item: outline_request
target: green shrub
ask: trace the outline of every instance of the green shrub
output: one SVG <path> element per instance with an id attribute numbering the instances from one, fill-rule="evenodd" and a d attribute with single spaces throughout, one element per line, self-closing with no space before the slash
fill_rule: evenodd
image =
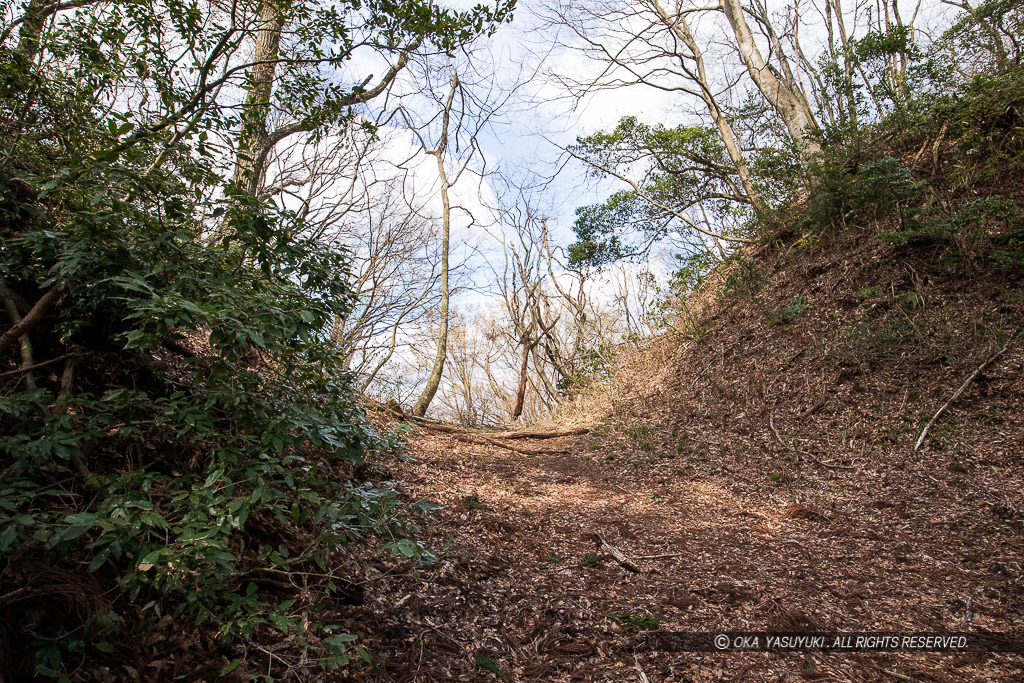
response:
<path id="1" fill-rule="evenodd" d="M 312 667 L 348 664 L 352 637 L 330 623 L 331 604 L 359 597 L 336 569 L 343 546 L 375 534 L 386 537 L 385 549 L 410 558 L 419 550 L 398 517 L 401 502 L 390 488 L 353 481 L 351 463 L 397 443 L 377 435 L 362 412 L 344 356 L 331 338 L 331 328 L 351 310 L 349 256 L 343 249 L 309 237 L 308 226 L 292 211 L 244 193 L 223 179 L 238 121 L 235 95 L 225 107 L 214 91 L 195 93 L 193 59 L 217 58 L 216 20 L 177 2 L 112 3 L 102 12 L 65 12 L 48 27 L 39 67 L 7 42 L 0 44 L 0 271 L 4 333 L 9 329 L 9 304 L 24 314 L 39 300 L 51 304 L 29 333 L 33 370 L 20 373 L 17 348 L 0 349 L 5 370 L 0 380 L 0 634 L 6 651 L 24 653 L 23 675 L 66 677 L 85 659 L 109 655 L 112 642 L 127 642 L 166 616 L 182 631 L 201 627 L 204 648 L 226 648 L 243 638 L 301 646 Z M 430 22 L 445 22 L 450 44 L 468 39 L 475 14 L 435 12 L 417 19 L 416 35 L 435 30 Z M 323 82 L 311 72 L 282 90 L 307 104 L 302 88 Z M 347 115 L 319 112 L 313 125 L 342 125 Z M 316 15 L 322 29 L 337 28 L 342 13 Z M 408 21 L 388 24 L 392 40 L 410 34 Z M 312 4 L 291 3 L 303 20 L 312 18 Z M 247 39 L 233 27 L 222 45 Z"/>
<path id="2" fill-rule="evenodd" d="M 736 256 L 732 261 L 733 267 L 729 267 L 728 274 L 722 292 L 725 297 L 734 298 L 752 297 L 759 293 L 764 286 L 769 280 L 769 272 L 764 268 L 757 266 L 752 259 Z"/>
<path id="3" fill-rule="evenodd" d="M 792 321 L 810 307 L 805 297 L 799 296 L 792 302 L 786 306 L 775 309 L 768 312 L 768 321 L 774 324 L 780 324 Z"/>

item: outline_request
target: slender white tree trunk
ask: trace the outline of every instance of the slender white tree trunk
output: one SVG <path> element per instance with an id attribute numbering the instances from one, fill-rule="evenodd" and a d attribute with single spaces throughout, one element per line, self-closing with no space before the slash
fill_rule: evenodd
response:
<path id="1" fill-rule="evenodd" d="M 445 166 L 445 153 L 447 146 L 449 125 L 453 101 L 459 86 L 458 76 L 454 73 L 450 92 L 446 103 L 442 121 L 442 129 L 439 143 L 432 153 L 437 162 L 439 177 L 441 181 L 442 221 L 441 284 L 442 291 L 438 343 L 434 363 L 425 387 L 412 411 L 415 416 L 424 416 L 439 387 L 443 374 L 446 359 L 449 323 L 449 306 L 450 298 L 449 275 L 450 231 L 451 210 L 449 192 L 451 186 Z"/>
<path id="2" fill-rule="evenodd" d="M 745 192 L 756 210 L 761 210 L 760 198 L 752 182 L 750 171 L 743 156 L 740 140 L 715 99 L 708 80 L 702 51 L 694 37 L 688 23 L 682 13 L 672 18 L 657 0 L 654 0 L 654 6 L 661 19 L 675 36 L 685 44 L 690 51 L 697 68 L 697 79 L 701 98 L 705 103 L 729 155 L 736 169 Z"/>
<path id="3" fill-rule="evenodd" d="M 748 25 L 740 0 L 720 0 L 720 5 L 732 28 L 740 54 L 754 82 L 766 100 L 779 115 L 796 145 L 802 163 L 807 167 L 821 150 L 819 146 L 810 135 L 818 126 L 806 97 L 800 90 L 782 81 L 768 66 L 762 56 Z"/>

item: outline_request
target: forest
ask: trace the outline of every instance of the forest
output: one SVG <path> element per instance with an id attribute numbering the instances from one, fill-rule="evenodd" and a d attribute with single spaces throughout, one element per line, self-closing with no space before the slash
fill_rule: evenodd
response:
<path id="1" fill-rule="evenodd" d="M 395 681 L 1014 680 L 1024 668 L 1024 92 L 1024 6 L 1011 0 L 339 0 L 0 0 L 0 681 Z M 967 650 L 719 652 L 685 634 L 777 634 L 955 634 L 973 638 Z"/>

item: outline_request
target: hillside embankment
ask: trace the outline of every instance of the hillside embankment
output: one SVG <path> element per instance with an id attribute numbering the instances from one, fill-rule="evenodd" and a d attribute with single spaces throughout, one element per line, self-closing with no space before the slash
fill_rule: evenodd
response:
<path id="1" fill-rule="evenodd" d="M 370 559 L 366 580 L 376 585 L 350 626 L 386 665 L 377 675 L 400 680 L 680 681 L 689 680 L 1012 680 L 1024 665 L 1020 654 L 680 653 L 658 646 L 651 633 L 732 630 L 950 632 L 1015 630 L 1024 616 L 1024 342 L 1024 290 L 1013 276 L 949 270 L 929 247 L 902 245 L 852 231 L 812 238 L 794 235 L 752 250 L 707 281 L 703 296 L 692 297 L 673 330 L 630 360 L 573 417 L 591 433 L 535 442 L 516 440 L 518 451 L 420 427 L 408 438 L 408 461 L 395 462 L 392 471 L 411 497 L 442 505 L 423 519 L 420 539 L 438 560 L 411 571 L 382 558 Z M 921 432 L 947 402 L 920 444 Z"/>

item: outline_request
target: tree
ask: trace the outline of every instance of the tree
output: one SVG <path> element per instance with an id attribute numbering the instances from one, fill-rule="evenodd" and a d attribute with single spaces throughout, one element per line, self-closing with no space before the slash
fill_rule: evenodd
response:
<path id="1" fill-rule="evenodd" d="M 205 631 L 213 647 L 241 636 L 280 644 L 271 675 L 294 676 L 304 668 L 342 665 L 345 639 L 325 628 L 316 612 L 345 591 L 334 552 L 372 528 L 402 534 L 393 517 L 394 493 L 350 484 L 341 465 L 387 445 L 363 416 L 345 357 L 330 331 L 352 311 L 350 257 L 340 246 L 317 238 L 302 208 L 239 189 L 229 180 L 237 160 L 232 145 L 257 129 L 262 61 L 246 58 L 246 47 L 268 36 L 264 2 L 151 0 L 126 3 L 29 3 L 0 26 L 0 300 L 0 567 L 4 573 L 3 649 L 25 645 L 29 669 L 11 677 L 70 676 L 83 658 L 102 668 L 108 635 L 127 639 L 168 614 Z M 289 39 L 273 62 L 293 70 L 273 72 L 270 121 L 308 106 L 311 115 L 298 118 L 308 136 L 337 134 L 348 116 L 337 108 L 354 89 L 328 80 L 360 41 L 394 52 L 419 40 L 445 50 L 491 29 L 496 10 L 445 13 L 429 3 L 323 4 L 287 2 Z M 326 582 L 273 606 L 250 579 L 267 569 L 286 571 L 322 567 Z M 290 662 L 285 651 L 300 619 L 314 643 Z M 47 558 L 47 586 L 25 587 L 38 557 Z M 207 234 L 222 224 L 232 226 L 227 238 L 210 245 Z M 68 610 L 53 610 L 69 595 L 84 596 Z M 36 661 L 29 642 L 47 643 Z M 357 23 L 365 33 L 345 43 Z M 261 533 L 243 538 L 256 519 Z"/>
<path id="2" fill-rule="evenodd" d="M 433 157 L 436 163 L 440 186 L 441 208 L 441 294 L 439 327 L 436 353 L 432 367 L 425 386 L 412 410 L 413 415 L 424 416 L 441 382 L 447 351 L 450 299 L 450 270 L 449 265 L 452 209 L 450 191 L 463 172 L 468 168 L 472 155 L 464 160 L 454 177 L 450 176 L 446 167 L 453 103 L 460 86 L 457 71 L 452 71 L 450 88 L 441 113 L 441 126 L 437 144 L 431 147 L 416 128 L 406 119 L 419 140 L 423 153 Z M 409 116 L 402 110 L 403 116 Z"/>
<path id="3" fill-rule="evenodd" d="M 505 316 L 511 325 L 510 335 L 520 354 L 516 387 L 510 416 L 513 421 L 523 416 L 529 375 L 530 360 L 533 356 L 536 376 L 546 387 L 549 396 L 557 396 L 556 383 L 549 380 L 537 352 L 538 345 L 550 338 L 561 317 L 560 313 L 553 311 L 545 290 L 551 262 L 545 263 L 546 249 L 546 221 L 535 215 L 527 203 L 518 216 L 506 211 L 506 221 L 512 224 L 514 240 L 504 239 L 505 268 L 499 282 Z M 550 343 L 547 347 L 551 358 L 557 363 L 561 362 Z M 536 234 L 539 224 L 544 234 Z"/>
<path id="4" fill-rule="evenodd" d="M 431 158 L 437 173 L 442 248 L 441 253 L 441 297 L 436 351 L 430 373 L 419 397 L 412 409 L 413 415 L 424 416 L 442 381 L 446 357 L 451 294 L 450 275 L 451 230 L 454 217 L 459 214 L 472 225 L 479 222 L 466 201 L 454 201 L 454 190 L 462 178 L 472 176 L 481 181 L 486 174 L 486 161 L 479 144 L 479 138 L 492 124 L 515 94 L 528 81 L 518 78 L 509 86 L 499 85 L 485 67 L 488 63 L 467 52 L 461 59 L 444 60 L 442 67 L 428 62 L 420 63 L 422 90 L 406 98 L 397 112 L 416 141 L 419 153 Z M 447 75 L 447 84 L 440 80 Z"/>
<path id="5" fill-rule="evenodd" d="M 805 166 L 809 166 L 820 151 L 820 147 L 813 137 L 817 123 L 806 96 L 797 82 L 778 36 L 772 26 L 764 3 L 757 4 L 759 24 L 768 36 L 773 56 L 779 65 L 779 69 L 770 68 L 763 57 L 746 20 L 746 10 L 739 0 L 720 0 L 721 11 L 725 14 L 732 29 L 739 53 L 752 80 L 767 102 L 771 105 L 785 125 L 797 149 L 799 158 Z"/>
<path id="6" fill-rule="evenodd" d="M 689 54 L 676 46 L 680 67 L 697 87 L 693 92 L 705 104 L 738 175 L 748 201 L 758 210 L 763 210 L 758 193 L 751 179 L 749 167 L 742 154 L 742 144 L 713 92 L 702 49 L 695 38 L 684 13 L 678 6 L 674 14 L 669 14 L 657 0 L 653 0 L 653 6 L 663 24 L 668 27 L 674 36 L 689 50 Z"/>
<path id="7" fill-rule="evenodd" d="M 728 114 L 719 102 L 720 91 L 706 65 L 704 52 L 691 28 L 688 15 L 706 13 L 707 7 L 686 8 L 680 1 L 666 8 L 659 0 L 644 0 L 636 3 L 604 2 L 569 2 L 559 4 L 552 18 L 553 25 L 568 29 L 579 42 L 578 49 L 591 60 L 607 65 L 596 75 L 583 80 L 567 75 L 558 75 L 559 82 L 567 86 L 578 97 L 594 91 L 643 85 L 667 92 L 691 96 L 703 104 L 735 168 L 743 193 L 743 200 L 760 209 L 758 193 L 751 180 L 749 165 L 743 155 L 743 144 Z"/>
<path id="8" fill-rule="evenodd" d="M 709 207 L 718 225 L 731 206 L 749 200 L 738 186 L 736 172 L 715 132 L 709 128 L 684 126 L 668 129 L 662 126 L 648 126 L 628 116 L 610 133 L 599 133 L 578 139 L 576 144 L 567 150 L 572 157 L 586 164 L 596 173 L 611 176 L 628 185 L 630 189 L 615 193 L 601 205 L 578 207 L 575 228 L 578 241 L 570 248 L 570 262 L 574 264 L 599 265 L 624 258 L 646 256 L 654 243 L 673 233 L 688 242 L 687 249 L 722 251 L 721 242 L 746 243 L 747 238 L 711 226 L 712 221 L 692 218 L 687 213 L 697 208 L 705 217 Z M 639 241 L 630 241 L 622 226 L 630 226 L 629 233 L 639 233 Z"/>
<path id="9" fill-rule="evenodd" d="M 576 226 L 579 240 L 572 256 L 580 263 L 598 263 L 627 256 L 639 256 L 665 235 L 679 236 L 696 248 L 724 252 L 724 245 L 745 242 L 742 232 L 718 229 L 730 206 L 756 215 L 767 209 L 748 157 L 774 152 L 779 140 L 758 141 L 758 132 L 750 129 L 745 136 L 738 126 L 747 121 L 723 102 L 735 101 L 738 78 L 721 67 L 708 69 L 706 44 L 711 31 L 698 35 L 691 21 L 715 19 L 718 8 L 681 2 L 663 3 L 659 0 L 625 3 L 614 0 L 560 2 L 551 11 L 550 24 L 572 35 L 570 43 L 597 66 L 596 73 L 584 77 L 562 74 L 555 77 L 577 97 L 604 90 L 643 86 L 672 94 L 686 123 L 672 127 L 648 125 L 633 118 L 625 118 L 614 131 L 582 137 L 566 152 L 589 167 L 595 176 L 615 178 L 630 188 L 612 195 L 606 203 L 582 210 Z M 639 241 L 626 246 L 621 240 L 638 223 L 643 227 Z M 721 65 L 723 53 L 720 48 L 715 60 Z"/>
<path id="10" fill-rule="evenodd" d="M 336 322 L 334 334 L 349 360 L 349 367 L 358 374 L 360 389 L 365 392 L 373 383 L 409 334 L 420 328 L 430 310 L 439 303 L 437 292 L 442 272 L 443 244 L 439 244 L 436 226 L 422 217 L 416 207 L 411 207 L 399 180 L 395 179 L 375 189 L 369 196 L 365 209 L 350 214 L 345 222 L 333 230 L 333 235 L 351 249 L 353 256 L 353 287 L 357 294 L 354 309 L 347 317 Z"/>
<path id="11" fill-rule="evenodd" d="M 371 3 L 365 25 L 370 28 L 399 18 L 390 40 L 391 44 L 378 42 L 372 32 L 360 40 L 352 35 L 352 28 L 326 16 L 317 23 L 321 32 L 311 34 L 300 25 L 295 34 L 297 40 L 291 54 L 282 54 L 282 38 L 289 23 L 318 10 L 317 5 L 296 0 L 265 0 L 260 3 L 254 34 L 252 55 L 246 83 L 247 96 L 242 109 L 234 177 L 235 186 L 249 194 L 256 195 L 264 182 L 268 156 L 276 145 L 293 135 L 312 132 L 327 124 L 337 124 L 343 121 L 351 107 L 369 102 L 386 91 L 408 62 L 410 53 L 423 45 L 424 37 L 403 24 L 405 20 L 415 18 L 425 8 L 419 3 L 410 3 L 396 15 L 380 15 L 380 9 Z M 309 64 L 336 68 L 353 56 L 359 48 L 369 45 L 371 41 L 398 57 L 378 82 L 368 88 L 373 75 L 351 88 L 340 87 L 317 69 L 310 71 Z M 339 41 L 332 54 L 317 58 L 319 43 L 325 39 Z M 439 18 L 464 21 L 471 15 L 451 16 L 442 13 Z M 272 114 L 274 119 L 285 119 L 270 129 Z M 275 99 L 275 80 L 280 82 Z M 280 74 L 290 68 L 297 73 Z M 451 39 L 441 35 L 441 43 Z"/>

